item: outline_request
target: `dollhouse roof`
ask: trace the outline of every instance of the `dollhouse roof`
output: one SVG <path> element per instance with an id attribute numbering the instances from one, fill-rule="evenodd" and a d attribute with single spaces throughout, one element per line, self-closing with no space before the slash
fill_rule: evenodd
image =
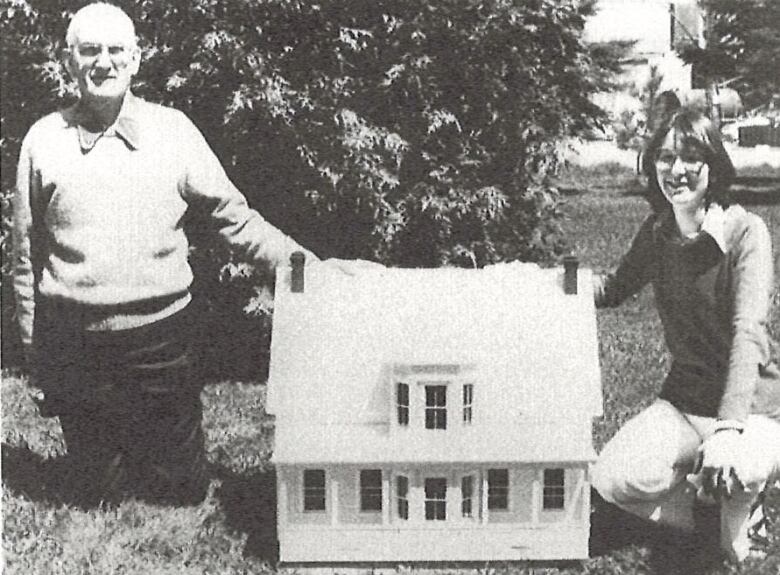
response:
<path id="1" fill-rule="evenodd" d="M 379 462 L 578 461 L 592 459 L 591 420 L 603 412 L 595 315 L 589 270 L 578 270 L 578 294 L 564 294 L 562 269 L 543 269 L 533 264 L 511 263 L 475 270 L 453 269 L 374 269 L 350 276 L 322 265 L 306 265 L 304 292 L 291 292 L 289 267 L 278 268 L 266 411 L 276 416 L 275 463 L 345 462 Z M 394 429 L 394 382 L 415 373 L 418 384 L 434 378 L 439 371 L 474 385 L 474 419 L 469 426 L 456 425 L 458 414 L 453 413 L 451 430 Z"/>

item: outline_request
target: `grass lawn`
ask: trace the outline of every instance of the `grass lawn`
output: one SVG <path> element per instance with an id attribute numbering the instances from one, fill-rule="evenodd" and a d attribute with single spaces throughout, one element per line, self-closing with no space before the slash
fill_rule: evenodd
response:
<path id="1" fill-rule="evenodd" d="M 183 509 L 162 508 L 131 500 L 114 509 L 80 510 L 70 504 L 62 467 L 63 445 L 57 420 L 39 418 L 27 394 L 23 375 L 6 371 L 2 383 L 3 549 L 7 574 L 233 574 L 275 572 L 275 500 L 273 471 L 268 462 L 273 442 L 273 426 L 264 413 L 265 385 L 252 382 L 226 382 L 208 386 L 204 394 L 207 444 L 215 475 L 207 501 L 198 507 Z M 665 372 L 665 355 L 650 289 L 618 309 L 598 312 L 606 415 L 594 424 L 596 448 L 600 449 L 624 421 L 648 404 L 656 395 Z M 614 165 L 571 170 L 559 182 L 565 198 L 563 227 L 585 266 L 603 270 L 616 264 L 647 210 L 644 201 L 635 194 L 640 185 L 630 171 Z M 479 572 L 530 574 L 649 574 L 654 555 L 635 531 L 615 525 L 615 537 L 621 541 L 616 548 L 585 562 L 560 566 L 514 565 L 484 565 Z M 738 183 L 748 207 L 762 215 L 772 231 L 774 244 L 780 251 L 780 181 L 756 176 Z M 707 572 L 715 574 L 777 575 L 780 571 L 780 492 L 769 493 L 773 519 L 767 558 L 762 564 L 750 563 L 739 569 L 721 562 Z M 775 298 L 771 327 L 776 337 L 780 334 L 780 298 Z"/>

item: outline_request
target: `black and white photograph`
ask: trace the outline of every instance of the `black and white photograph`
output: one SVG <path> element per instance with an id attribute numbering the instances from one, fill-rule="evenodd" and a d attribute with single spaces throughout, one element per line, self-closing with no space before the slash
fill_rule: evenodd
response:
<path id="1" fill-rule="evenodd" d="M 0 153 L 2 532 L 1 569 L 10 575 L 245 575 L 780 575 L 780 1 L 764 0 L 0 0 Z"/>

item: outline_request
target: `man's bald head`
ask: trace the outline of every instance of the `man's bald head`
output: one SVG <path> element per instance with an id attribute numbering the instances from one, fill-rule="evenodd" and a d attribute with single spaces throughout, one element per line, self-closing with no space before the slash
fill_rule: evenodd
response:
<path id="1" fill-rule="evenodd" d="M 137 43 L 134 23 L 126 13 L 118 7 L 107 3 L 99 2 L 85 6 L 75 13 L 71 20 L 66 33 L 66 45 L 71 48 L 78 43 L 81 29 L 86 26 L 108 26 L 115 30 L 118 36 L 117 40 L 121 40 L 129 46 L 135 46 Z"/>

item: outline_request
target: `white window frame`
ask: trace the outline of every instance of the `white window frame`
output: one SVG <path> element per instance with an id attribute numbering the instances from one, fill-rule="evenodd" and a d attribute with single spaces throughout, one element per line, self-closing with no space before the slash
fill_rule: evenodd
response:
<path id="1" fill-rule="evenodd" d="M 301 471 L 300 480 L 301 489 L 300 490 L 301 497 L 300 502 L 300 512 L 308 514 L 323 514 L 328 512 L 328 473 L 326 468 L 306 468 Z M 306 473 L 309 471 L 321 471 L 323 475 L 322 497 L 323 505 L 323 509 L 306 509 L 306 502 L 307 496 Z M 319 487 L 314 488 L 307 488 L 310 490 L 315 489 L 319 491 Z"/>
<path id="2" fill-rule="evenodd" d="M 427 523 L 436 523 L 440 522 L 443 523 L 448 521 L 448 498 L 450 490 L 450 481 L 448 475 L 442 476 L 424 476 L 422 484 L 423 492 L 423 520 Z M 429 499 L 426 488 L 428 480 L 444 480 L 444 499 Z M 444 516 L 441 520 L 437 518 L 428 519 L 427 515 L 428 505 L 429 502 L 443 504 Z"/>
<path id="3" fill-rule="evenodd" d="M 485 469 L 485 482 L 487 491 L 484 495 L 486 502 L 485 508 L 490 514 L 497 513 L 505 513 L 511 511 L 511 503 L 512 477 L 511 468 L 507 467 L 493 467 Z M 490 507 L 490 471 L 505 471 L 507 475 L 506 488 L 506 493 L 505 497 L 506 501 L 506 506 L 500 508 Z"/>
<path id="4" fill-rule="evenodd" d="M 539 505 L 543 513 L 561 513 L 566 511 L 567 507 L 567 492 L 566 467 L 552 467 L 540 469 L 540 475 L 539 480 L 541 487 L 541 493 Z M 547 471 L 561 471 L 563 475 L 562 484 L 558 485 L 548 485 L 545 480 Z M 546 494 L 550 497 L 555 497 L 556 500 L 560 499 L 561 506 L 549 507 L 545 506 Z M 556 489 L 556 493 L 549 493 L 548 490 Z"/>
<path id="5" fill-rule="evenodd" d="M 358 468 L 356 481 L 357 483 L 358 509 L 361 514 L 378 515 L 382 514 L 385 509 L 385 471 L 381 468 L 375 467 L 367 468 Z M 379 493 L 380 509 L 363 509 L 363 487 L 361 479 L 364 471 L 379 471 L 380 476 L 379 489 Z"/>

